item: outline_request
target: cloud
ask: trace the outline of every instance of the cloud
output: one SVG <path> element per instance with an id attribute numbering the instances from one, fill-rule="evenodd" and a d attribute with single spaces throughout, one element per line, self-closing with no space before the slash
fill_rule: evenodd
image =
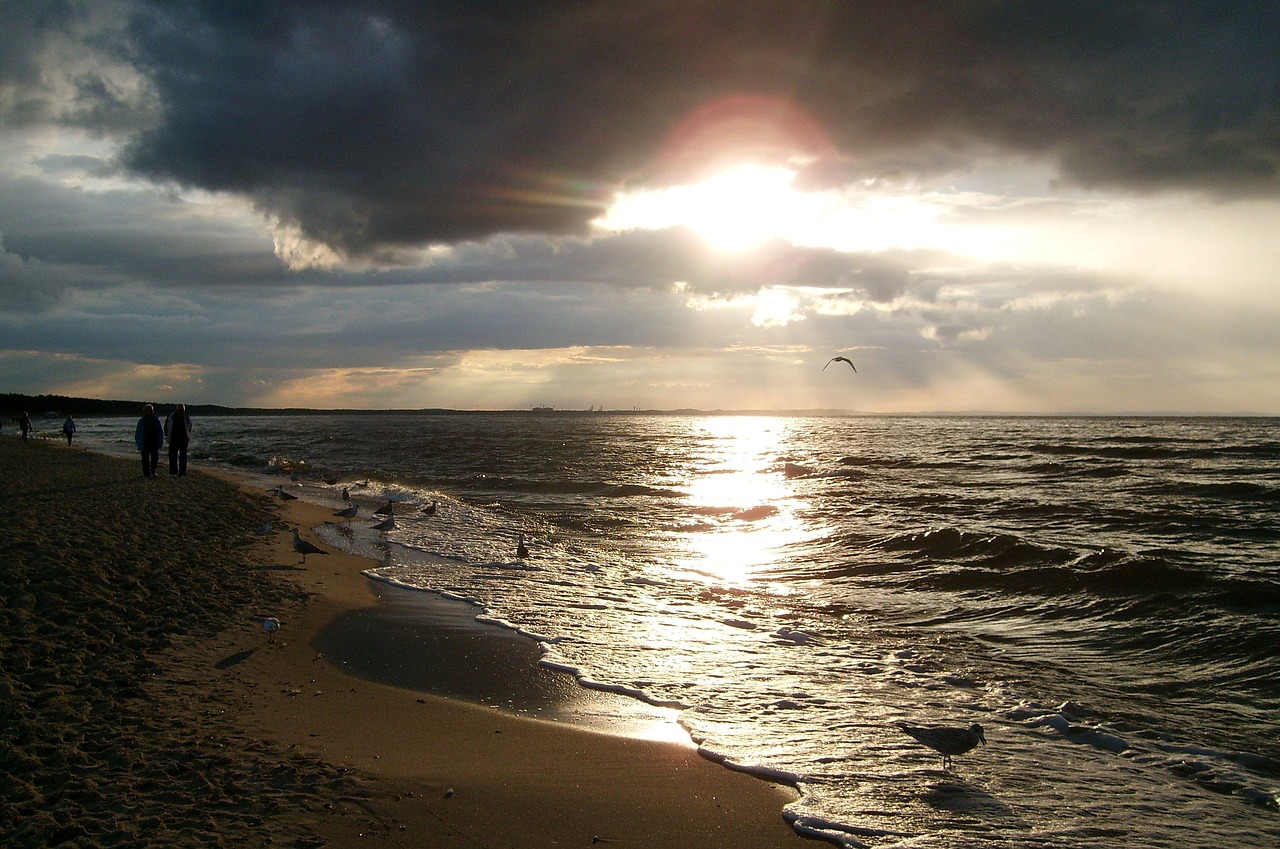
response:
<path id="1" fill-rule="evenodd" d="M 1009 2 L 954 4 L 660 0 L 618 4 L 289 0 L 260 4 L 114 2 L 84 6 L 19 2 L 9 22 L 13 50 L 0 65 L 6 116 L 84 126 L 124 141 L 122 164 L 149 180 L 241 196 L 268 218 L 346 256 L 396 260 L 405 248 L 483 239 L 498 233 L 584 234 L 617 188 L 641 180 L 679 180 L 731 154 L 770 160 L 804 156 L 810 180 L 828 183 L 907 175 L 921 178 L 960 173 L 995 154 L 1049 162 L 1066 183 L 1131 191 L 1196 190 L 1223 196 L 1274 196 L 1280 188 L 1280 72 L 1274 49 L 1280 25 L 1268 3 L 1056 4 Z M 89 48 L 69 62 L 69 43 Z"/>
<path id="2" fill-rule="evenodd" d="M 0 61 L 0 377 L 15 389 L 155 397 L 170 391 L 221 403 L 315 403 L 319 406 L 558 405 L 1072 409 L 1278 409 L 1275 289 L 1280 219 L 1280 63 L 1271 4 L 776 2 L 411 2 L 407 0 L 284 0 L 247 4 L 105 0 L 91 4 L 20 0 L 6 5 L 6 47 Z M 599 226 L 615 197 L 689 199 L 682 186 L 742 157 L 790 174 L 806 197 L 744 195 L 710 221 L 759 232 L 716 252 L 698 215 Z M 860 383 L 833 385 L 809 366 L 841 351 L 856 353 Z M 762 207 L 795 226 L 775 228 Z"/>

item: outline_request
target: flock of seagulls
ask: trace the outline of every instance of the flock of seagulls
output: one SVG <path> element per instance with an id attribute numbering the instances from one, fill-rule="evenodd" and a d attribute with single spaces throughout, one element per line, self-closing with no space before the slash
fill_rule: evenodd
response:
<path id="1" fill-rule="evenodd" d="M 385 516 L 384 519 L 370 526 L 374 530 L 384 534 L 396 528 L 395 508 L 396 502 L 388 498 L 384 504 L 374 511 L 375 515 Z M 359 516 L 359 506 L 351 501 L 350 489 L 344 486 L 341 492 L 342 501 L 348 505 L 333 512 L 333 516 L 343 519 L 348 523 Z M 306 554 L 325 554 L 329 553 L 302 538 L 297 528 L 292 530 L 294 551 L 302 555 L 302 563 L 306 563 Z M 529 558 L 529 551 L 524 535 L 520 534 L 517 541 L 516 556 L 521 559 Z M 424 516 L 435 516 L 439 508 L 439 500 L 433 500 L 428 504 L 423 506 L 421 511 Z M 274 496 L 283 500 L 292 500 L 298 497 L 288 493 L 281 485 L 270 490 Z M 368 487 L 368 481 L 355 483 L 356 488 Z M 270 523 L 266 523 L 261 530 L 267 533 L 270 529 Z"/>

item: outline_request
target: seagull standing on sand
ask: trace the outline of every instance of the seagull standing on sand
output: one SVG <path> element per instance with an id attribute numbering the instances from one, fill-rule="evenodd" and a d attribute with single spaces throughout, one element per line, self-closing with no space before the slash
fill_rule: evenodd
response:
<path id="1" fill-rule="evenodd" d="M 351 519 L 357 517 L 359 508 L 354 504 L 350 506 L 339 510 L 333 513 L 334 516 L 346 519 L 349 525 Z"/>
<path id="2" fill-rule="evenodd" d="M 392 500 L 388 499 L 384 505 L 376 510 L 375 513 L 379 515 L 394 515 L 394 503 Z"/>
<path id="3" fill-rule="evenodd" d="M 394 529 L 396 525 L 394 514 L 390 515 L 384 520 L 372 526 L 373 530 L 378 530 L 384 534 L 388 531 Z"/>
<path id="4" fill-rule="evenodd" d="M 281 500 L 295 500 L 298 498 L 284 490 L 283 486 L 278 486 L 273 493 Z"/>
<path id="5" fill-rule="evenodd" d="M 523 534 L 521 533 L 518 538 L 516 557 L 523 560 L 529 556 L 529 551 L 525 543 Z"/>
<path id="6" fill-rule="evenodd" d="M 422 510 L 423 515 L 433 516 L 437 513 L 438 502 L 437 500 L 433 500 L 430 505 L 424 506 Z"/>
<path id="7" fill-rule="evenodd" d="M 274 643 L 276 633 L 280 627 L 280 623 L 278 619 L 274 617 L 267 617 L 262 623 L 263 628 L 269 636 L 269 641 Z"/>
<path id="8" fill-rule="evenodd" d="M 327 555 L 328 553 L 308 541 L 301 538 L 298 529 L 294 528 L 292 532 L 293 549 L 302 555 L 302 563 L 305 563 L 306 554 L 312 554 Z"/>
<path id="9" fill-rule="evenodd" d="M 835 362 L 842 362 L 848 364 L 856 374 L 857 371 L 856 367 L 848 358 L 841 356 L 835 356 L 829 360 L 822 370 L 825 371 L 829 365 Z"/>
<path id="10" fill-rule="evenodd" d="M 943 769 L 950 769 L 952 756 L 963 754 L 980 744 L 986 744 L 983 728 L 977 723 L 971 724 L 968 728 L 950 727 L 916 727 L 899 721 L 896 726 L 919 742 L 940 753 L 943 757 Z"/>

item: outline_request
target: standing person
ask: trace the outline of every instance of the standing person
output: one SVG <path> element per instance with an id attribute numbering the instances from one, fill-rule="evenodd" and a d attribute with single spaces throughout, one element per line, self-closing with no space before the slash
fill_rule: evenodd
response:
<path id="1" fill-rule="evenodd" d="M 185 409 L 185 405 L 179 404 L 167 417 L 164 424 L 164 434 L 169 444 L 169 472 L 171 476 L 186 476 L 188 448 L 192 429 L 192 422 Z"/>
<path id="2" fill-rule="evenodd" d="M 77 429 L 72 415 L 69 413 L 63 425 L 62 431 L 65 436 L 68 446 L 72 445 L 73 436 Z"/>
<path id="3" fill-rule="evenodd" d="M 142 416 L 138 421 L 135 433 L 135 441 L 141 454 L 144 477 L 155 477 L 159 459 L 159 453 L 164 441 L 164 425 L 155 413 L 153 405 L 145 404 Z"/>
<path id="4" fill-rule="evenodd" d="M 33 425 L 27 412 L 23 412 L 19 419 L 19 426 L 23 439 L 26 440 L 33 429 Z"/>

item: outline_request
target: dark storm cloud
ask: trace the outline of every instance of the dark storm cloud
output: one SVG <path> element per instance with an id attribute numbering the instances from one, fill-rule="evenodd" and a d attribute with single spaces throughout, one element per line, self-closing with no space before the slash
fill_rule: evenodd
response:
<path id="1" fill-rule="evenodd" d="M 32 178 L 8 178 L 0 174 L 0 261 L 0 297 L 9 297 L 17 309 L 34 311 L 47 304 L 61 291 L 72 288 L 92 289 L 143 282 L 160 288 L 250 286 L 266 286 L 285 282 L 294 285 L 324 278 L 318 271 L 289 275 L 257 231 L 239 232 L 217 220 L 201 220 L 181 199 L 154 192 L 127 190 L 88 192 Z M 70 169 L 74 159 L 61 156 L 54 165 Z M 28 297 L 36 288 L 47 297 Z M 95 167 L 90 159 L 81 164 Z"/>
<path id="2" fill-rule="evenodd" d="M 134 67 L 148 83 L 133 107 L 150 126 L 129 136 L 123 162 L 148 179 L 243 194 L 264 212 L 349 255 L 378 256 L 382 249 L 474 239 L 501 232 L 575 233 L 598 215 L 610 191 L 629 179 L 673 179 L 706 163 L 699 145 L 708 142 L 768 158 L 800 151 L 816 158 L 811 181 L 947 173 L 994 154 L 1049 160 L 1073 184 L 1141 191 L 1191 189 L 1229 196 L 1274 195 L 1280 186 L 1280 11 L 1273 2 L 823 2 L 466 2 L 285 0 L 235 4 L 210 2 L 107 4 L 127 37 L 111 43 L 85 38 L 100 55 Z M 84 73 L 74 79 L 75 120 L 84 123 L 100 112 L 104 130 L 125 126 L 128 101 L 117 81 Z M 19 49 L 0 65 L 13 110 L 39 111 L 18 81 L 35 79 L 37 47 Z M 58 28 L 69 5 L 20 3 L 23 32 Z M 35 8 L 54 10 L 37 24 Z"/>

